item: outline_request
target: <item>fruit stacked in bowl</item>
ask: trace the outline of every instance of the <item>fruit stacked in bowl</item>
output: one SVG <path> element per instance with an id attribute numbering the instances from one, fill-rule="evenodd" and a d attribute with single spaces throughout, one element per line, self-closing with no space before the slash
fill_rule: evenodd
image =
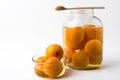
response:
<path id="1" fill-rule="evenodd" d="M 63 57 L 63 51 L 62 47 L 58 44 L 53 44 L 49 45 L 46 49 L 46 53 L 45 56 L 41 55 L 43 56 L 38 55 L 33 57 L 32 60 L 36 63 L 34 69 L 35 73 L 39 76 L 41 77 L 52 78 L 57 78 L 62 76 L 65 72 L 66 61 L 66 57 Z"/>

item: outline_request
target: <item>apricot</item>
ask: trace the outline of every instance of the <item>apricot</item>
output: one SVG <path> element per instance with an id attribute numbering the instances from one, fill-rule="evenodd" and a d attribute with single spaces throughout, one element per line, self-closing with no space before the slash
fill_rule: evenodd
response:
<path id="1" fill-rule="evenodd" d="M 47 58 L 46 56 L 42 56 L 36 59 L 36 64 L 34 68 L 35 73 L 39 76 L 46 77 L 48 76 L 43 72 L 43 65 L 45 61 Z"/>
<path id="2" fill-rule="evenodd" d="M 65 40 L 65 46 L 68 48 L 70 48 L 74 50 L 79 49 L 80 44 L 79 46 L 79 44 L 74 44 L 69 42 Z"/>
<path id="3" fill-rule="evenodd" d="M 40 63 L 38 62 L 42 63 L 48 58 L 45 56 L 40 56 L 42 57 L 38 57 L 36 60 L 37 63 Z"/>
<path id="4" fill-rule="evenodd" d="M 39 76 L 44 77 L 48 77 L 43 71 L 43 66 L 39 65 L 41 64 L 36 64 L 34 68 L 35 73 Z"/>
<path id="5" fill-rule="evenodd" d="M 99 41 L 103 42 L 103 28 L 101 27 L 97 28 L 96 29 L 96 39 L 101 40 Z"/>
<path id="6" fill-rule="evenodd" d="M 65 42 L 65 46 L 74 50 L 84 49 L 84 47 L 88 40 L 86 39 L 84 39 L 81 43 L 77 44 L 72 44 L 66 41 Z"/>
<path id="7" fill-rule="evenodd" d="M 36 64 L 39 64 L 39 67 L 43 67 L 43 64 L 47 58 L 46 56 L 40 56 L 42 57 L 38 57 L 36 60 Z"/>
<path id="8" fill-rule="evenodd" d="M 65 31 L 65 38 L 69 43 L 73 44 L 77 44 L 81 42 L 83 40 L 84 36 L 84 32 L 82 28 L 83 27 L 77 26 L 73 28 L 66 28 Z"/>
<path id="9" fill-rule="evenodd" d="M 56 77 L 62 72 L 63 68 L 62 64 L 59 60 L 59 58 L 55 57 L 51 57 L 49 58 L 45 61 L 43 70 L 49 77 L 54 78 Z"/>
<path id="10" fill-rule="evenodd" d="M 85 68 L 87 67 L 89 62 L 89 58 L 86 54 L 85 51 L 81 50 L 83 51 L 77 52 L 75 52 L 72 57 L 72 62 L 76 67 Z"/>
<path id="11" fill-rule="evenodd" d="M 89 56 L 94 57 L 101 55 L 102 55 L 102 45 L 101 41 L 97 40 L 98 39 L 95 39 L 88 41 L 85 46 L 85 51 Z"/>
<path id="12" fill-rule="evenodd" d="M 102 60 L 102 55 L 98 55 L 100 56 L 93 57 L 89 57 L 90 61 L 90 64 L 101 64 Z"/>
<path id="13" fill-rule="evenodd" d="M 103 28 L 101 27 L 95 27 L 97 26 L 90 24 L 92 25 L 85 25 L 84 27 L 84 31 L 87 39 L 89 40 L 93 39 L 97 39 L 101 41 L 102 43 L 103 41 Z"/>
<path id="14" fill-rule="evenodd" d="M 59 58 L 59 61 L 63 56 L 63 50 L 61 46 L 57 44 L 53 44 L 49 45 L 46 49 L 46 56 L 49 57 L 53 57 L 54 56 Z"/>
<path id="15" fill-rule="evenodd" d="M 64 54 L 67 58 L 66 63 L 68 64 L 72 62 L 72 56 L 74 52 L 75 51 L 69 48 L 65 48 L 64 51 L 65 54 Z"/>

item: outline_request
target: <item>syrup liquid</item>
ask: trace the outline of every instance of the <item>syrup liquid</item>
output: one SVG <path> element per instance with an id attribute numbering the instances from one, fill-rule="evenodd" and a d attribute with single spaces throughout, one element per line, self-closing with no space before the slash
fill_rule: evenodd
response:
<path id="1" fill-rule="evenodd" d="M 75 27 L 77 26 L 71 28 L 69 27 L 63 27 L 63 45 L 64 43 L 65 56 L 67 56 L 67 64 L 70 68 L 77 69 L 92 69 L 100 67 L 100 66 L 102 62 L 103 57 L 102 53 L 103 54 L 102 50 L 103 46 L 102 47 L 103 41 L 103 27 L 92 25 L 87 25 L 85 26 L 79 26 Z M 83 51 L 81 50 L 84 50 L 86 55 L 88 56 L 89 60 L 89 62 L 87 59 L 87 62 L 82 61 L 84 59 L 80 59 L 77 61 L 75 61 L 79 63 L 77 64 L 80 64 L 80 61 L 82 64 L 80 65 L 84 64 L 82 65 L 86 64 L 88 66 L 77 66 L 74 64 L 73 55 L 77 52 Z M 84 58 L 83 56 L 82 58 Z"/>

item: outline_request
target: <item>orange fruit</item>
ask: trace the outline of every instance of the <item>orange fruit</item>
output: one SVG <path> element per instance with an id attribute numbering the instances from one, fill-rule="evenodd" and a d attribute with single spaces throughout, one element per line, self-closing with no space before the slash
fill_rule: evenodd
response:
<path id="1" fill-rule="evenodd" d="M 97 34 L 96 39 L 97 39 L 101 41 L 102 43 L 103 41 L 103 28 L 101 27 L 97 28 L 96 29 L 96 36 Z"/>
<path id="2" fill-rule="evenodd" d="M 82 51 L 74 53 L 72 57 L 72 62 L 76 67 L 85 68 L 88 66 L 89 62 L 89 58 L 86 54 L 85 51 L 82 50 Z"/>
<path id="3" fill-rule="evenodd" d="M 93 57 L 89 57 L 90 61 L 90 64 L 101 64 L 102 60 L 102 55 L 98 55 L 100 56 Z"/>
<path id="4" fill-rule="evenodd" d="M 44 66 L 43 65 L 43 64 L 47 58 L 46 56 L 40 56 L 42 57 L 38 57 L 36 60 L 36 64 L 39 64 L 40 67 Z"/>
<path id="5" fill-rule="evenodd" d="M 36 60 L 37 64 L 39 62 L 43 63 L 47 58 L 46 56 L 40 56 L 42 57 L 38 57 Z"/>
<path id="6" fill-rule="evenodd" d="M 56 77 L 62 72 L 63 68 L 62 64 L 59 60 L 59 58 L 55 57 L 50 57 L 44 62 L 44 66 L 43 70 L 49 77 L 54 78 Z"/>
<path id="7" fill-rule="evenodd" d="M 69 48 L 65 48 L 64 50 L 64 54 L 67 58 L 66 63 L 68 64 L 72 62 L 72 56 L 74 52 L 75 51 Z"/>
<path id="8" fill-rule="evenodd" d="M 65 41 L 64 45 L 65 43 L 65 47 L 70 48 L 74 50 L 84 49 L 84 47 L 88 40 L 87 39 L 83 39 L 83 41 L 81 43 L 77 44 L 73 44 L 66 41 Z"/>
<path id="9" fill-rule="evenodd" d="M 43 77 L 47 77 L 47 76 L 43 71 L 43 66 L 39 65 L 41 64 L 36 64 L 34 68 L 35 73 L 39 76 Z"/>
<path id="10" fill-rule="evenodd" d="M 84 32 L 82 28 L 83 27 L 77 26 L 73 28 L 66 28 L 65 31 L 65 41 L 66 39 L 69 43 L 73 44 L 77 44 L 81 42 L 83 40 L 84 36 Z"/>
<path id="11" fill-rule="evenodd" d="M 63 56 L 63 50 L 61 46 L 57 44 L 53 44 L 49 45 L 46 49 L 46 56 L 49 57 L 53 57 L 54 56 L 59 58 L 59 61 Z"/>
<path id="12" fill-rule="evenodd" d="M 101 27 L 96 27 L 95 25 L 89 24 L 90 25 L 85 25 L 84 27 L 84 31 L 87 39 L 89 40 L 93 39 L 97 39 L 101 41 L 102 43 L 103 39 L 103 28 Z"/>
<path id="13" fill-rule="evenodd" d="M 80 44 L 79 46 L 79 44 L 74 44 L 69 42 L 65 40 L 65 46 L 68 48 L 70 48 L 74 50 L 79 49 Z"/>
<path id="14" fill-rule="evenodd" d="M 42 56 L 36 59 L 36 64 L 34 68 L 35 73 L 39 76 L 46 77 L 48 76 L 43 72 L 43 67 L 44 61 L 48 58 L 46 56 Z"/>
<path id="15" fill-rule="evenodd" d="M 85 46 L 85 51 L 89 56 L 94 57 L 101 55 L 102 55 L 102 45 L 101 41 L 97 40 L 98 39 L 95 39 L 88 41 Z"/>

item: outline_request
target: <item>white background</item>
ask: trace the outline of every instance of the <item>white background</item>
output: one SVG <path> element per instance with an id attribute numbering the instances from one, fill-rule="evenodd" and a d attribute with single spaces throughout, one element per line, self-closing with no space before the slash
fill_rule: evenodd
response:
<path id="1" fill-rule="evenodd" d="M 36 76 L 33 70 L 34 64 L 31 59 L 35 54 L 43 54 L 45 53 L 45 49 L 48 45 L 53 43 L 57 43 L 62 45 L 62 23 L 66 17 L 67 12 L 65 11 L 57 12 L 54 10 L 55 6 L 59 5 L 63 5 L 67 7 L 88 6 L 105 6 L 106 10 L 95 10 L 95 15 L 100 18 L 103 22 L 104 26 L 104 58 L 103 63 L 100 69 L 92 70 L 86 71 L 88 70 L 74 70 L 67 68 L 65 75 L 61 78 L 58 80 L 74 80 L 72 79 L 79 80 L 119 80 L 120 68 L 120 27 L 119 29 L 120 21 L 120 4 L 119 0 L 67 0 L 0 0 L 0 80 L 39 80 L 44 79 L 37 76 Z"/>

